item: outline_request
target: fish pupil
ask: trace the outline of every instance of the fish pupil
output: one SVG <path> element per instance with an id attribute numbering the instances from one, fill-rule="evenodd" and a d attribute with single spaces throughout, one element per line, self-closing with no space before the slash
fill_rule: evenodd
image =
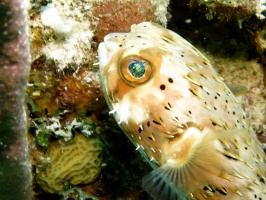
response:
<path id="1" fill-rule="evenodd" d="M 130 65 L 129 63 L 128 69 L 131 75 L 136 78 L 141 78 L 145 73 L 145 65 L 144 67 L 145 62 L 133 61 Z"/>

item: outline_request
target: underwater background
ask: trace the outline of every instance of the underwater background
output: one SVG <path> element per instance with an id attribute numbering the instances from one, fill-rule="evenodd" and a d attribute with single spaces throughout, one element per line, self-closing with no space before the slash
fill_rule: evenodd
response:
<path id="1" fill-rule="evenodd" d="M 247 115 L 256 134 L 266 150 L 266 59 L 265 55 L 266 37 L 265 5 L 263 1 L 211 0 L 207 1 L 195 0 L 105 0 L 45 0 L 13 1 L 3 0 L 0 4 L 0 44 L 2 48 L 0 56 L 0 91 L 1 97 L 0 120 L 0 147 L 1 151 L 0 164 L 0 197 L 4 199 L 65 199 L 97 199 L 101 200 L 122 199 L 134 200 L 151 198 L 141 187 L 141 178 L 152 169 L 122 132 L 109 112 L 101 90 L 98 67 L 97 47 L 107 33 L 114 32 L 129 32 L 131 25 L 145 21 L 156 22 L 179 34 L 195 46 L 208 58 L 227 84 L 235 87 L 239 92 L 238 99 Z M 22 106 L 25 98 L 25 110 Z"/>

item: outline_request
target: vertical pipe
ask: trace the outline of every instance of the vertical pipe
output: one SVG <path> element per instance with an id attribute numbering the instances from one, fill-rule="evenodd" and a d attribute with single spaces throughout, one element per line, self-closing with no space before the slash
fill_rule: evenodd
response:
<path id="1" fill-rule="evenodd" d="M 26 118 L 24 104 L 25 91 L 29 70 L 29 61 L 30 57 L 27 27 L 27 19 L 26 0 L 0 0 L 0 199 L 11 200 L 22 200 L 31 199 L 31 175 L 30 166 L 28 158 L 27 135 Z"/>

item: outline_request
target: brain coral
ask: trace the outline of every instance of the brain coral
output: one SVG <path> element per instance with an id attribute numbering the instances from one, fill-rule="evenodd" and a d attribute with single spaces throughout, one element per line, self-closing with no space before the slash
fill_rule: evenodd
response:
<path id="1" fill-rule="evenodd" d="M 94 181 L 97 177 L 100 172 L 101 162 L 101 156 L 102 144 L 99 138 L 88 138 L 81 134 L 77 134 L 71 141 L 65 142 L 63 141 L 50 143 L 47 151 L 44 155 L 51 160 L 48 165 L 44 165 L 37 167 L 37 171 L 36 178 L 39 185 L 47 192 L 52 193 L 56 193 L 64 190 L 64 184 L 69 183 L 74 185 L 81 184 L 87 184 Z"/>

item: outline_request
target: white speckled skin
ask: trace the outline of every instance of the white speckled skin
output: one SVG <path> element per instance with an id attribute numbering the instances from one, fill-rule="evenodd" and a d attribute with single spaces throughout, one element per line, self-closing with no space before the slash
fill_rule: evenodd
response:
<path id="1" fill-rule="evenodd" d="M 209 62 L 200 52 L 184 39 L 173 32 L 153 23 L 145 22 L 137 25 L 132 25 L 131 33 L 114 33 L 107 35 L 99 47 L 100 72 L 104 93 L 111 112 L 122 129 L 140 151 L 150 162 L 151 166 L 155 169 L 159 167 L 160 172 L 153 173 L 151 180 L 156 180 L 156 177 L 165 175 L 164 179 L 175 184 L 177 189 L 173 189 L 170 183 L 168 190 L 181 191 L 182 195 L 177 193 L 174 198 L 183 199 L 238 199 L 253 199 L 266 198 L 265 191 L 265 155 L 255 134 L 250 128 L 244 113 L 234 96 L 224 83 L 222 78 L 218 75 Z M 123 78 L 122 66 L 125 59 L 136 58 L 144 61 L 153 71 L 148 80 L 140 84 L 132 84 Z M 160 189 L 149 188 L 144 179 L 144 188 L 156 199 L 172 199 L 174 195 L 161 194 Z"/>

